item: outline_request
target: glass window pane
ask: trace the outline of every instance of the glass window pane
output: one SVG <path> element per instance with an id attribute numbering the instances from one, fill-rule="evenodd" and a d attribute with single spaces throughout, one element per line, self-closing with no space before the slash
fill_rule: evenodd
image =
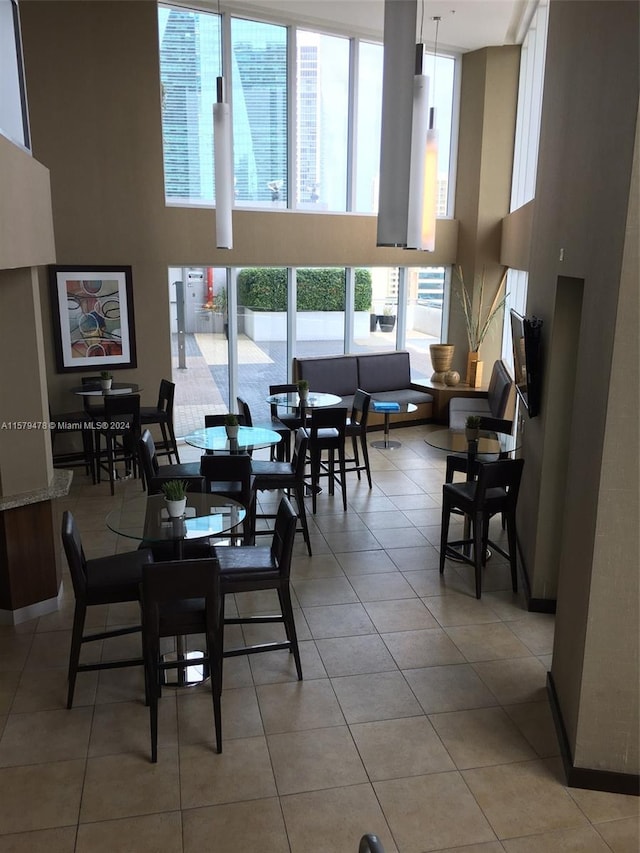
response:
<path id="1" fill-rule="evenodd" d="M 348 133 L 349 59 L 350 44 L 348 39 L 299 30 L 297 34 L 297 208 L 319 210 L 346 211 Z"/>
<path id="2" fill-rule="evenodd" d="M 344 353 L 346 276 L 344 268 L 301 268 L 296 270 L 297 305 L 296 324 L 296 357 L 319 356 Z M 320 392 L 324 389 L 314 389 Z"/>
<path id="3" fill-rule="evenodd" d="M 376 213 L 378 208 L 378 182 L 380 155 L 380 145 L 371 142 L 380 139 L 381 127 L 383 52 L 383 45 L 360 42 L 359 49 L 356 124 L 356 172 L 354 210 L 363 213 Z"/>
<path id="4" fill-rule="evenodd" d="M 220 20 L 218 15 L 162 6 L 158 8 L 162 103 L 162 119 L 166 200 L 175 203 L 212 203 L 214 199 L 212 106 L 216 97 L 216 78 L 220 73 L 219 51 L 220 39 Z"/>
<path id="5" fill-rule="evenodd" d="M 238 392 L 250 405 L 253 420 L 257 423 L 270 419 L 269 407 L 266 401 L 269 385 L 287 383 L 287 316 L 288 296 L 286 268 L 240 268 L 237 273 L 238 325 Z"/>
<path id="6" fill-rule="evenodd" d="M 406 335 L 406 347 L 412 354 L 411 363 L 412 379 L 429 379 L 433 371 L 430 358 L 429 344 L 441 343 L 442 316 L 446 268 L 440 267 L 408 268 Z"/>
<path id="7" fill-rule="evenodd" d="M 169 272 L 169 291 L 171 326 L 173 380 L 176 384 L 174 407 L 174 424 L 176 435 L 181 438 L 194 430 L 204 427 L 204 414 L 227 412 L 229 402 L 227 297 L 226 286 L 226 272 L 225 268 L 201 267 L 170 267 Z"/>
<path id="8" fill-rule="evenodd" d="M 396 346 L 398 325 L 397 320 L 398 286 L 399 271 L 397 267 L 389 268 L 355 269 L 355 305 L 354 330 L 351 351 L 355 352 L 395 350 Z"/>
<path id="9" fill-rule="evenodd" d="M 430 76 L 430 105 L 435 108 L 435 126 L 438 132 L 438 196 L 436 212 L 438 217 L 444 217 L 448 216 L 449 194 L 449 181 L 451 154 L 455 60 L 451 57 L 441 56 L 435 57 L 431 56 L 426 58 L 425 72 Z"/>
<path id="10" fill-rule="evenodd" d="M 287 27 L 241 19 L 231 18 L 234 159 L 235 201 L 236 206 L 267 207 L 286 207 L 288 195 L 287 176 Z"/>

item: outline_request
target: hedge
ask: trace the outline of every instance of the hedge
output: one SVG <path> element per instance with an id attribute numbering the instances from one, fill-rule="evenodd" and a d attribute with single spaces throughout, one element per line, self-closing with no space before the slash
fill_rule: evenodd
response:
<path id="1" fill-rule="evenodd" d="M 297 311 L 345 311 L 345 270 L 340 268 L 297 269 Z M 248 268 L 241 271 L 238 276 L 238 295 L 239 305 L 258 311 L 287 311 L 287 270 L 282 268 Z M 369 311 L 372 297 L 371 275 L 368 269 L 355 269 L 355 311 Z"/>

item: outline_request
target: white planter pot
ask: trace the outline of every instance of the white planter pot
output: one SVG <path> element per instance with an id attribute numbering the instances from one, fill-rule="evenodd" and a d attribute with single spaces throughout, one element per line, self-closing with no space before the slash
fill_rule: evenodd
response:
<path id="1" fill-rule="evenodd" d="M 104 391 L 110 390 L 112 386 L 112 379 L 102 379 L 100 382 L 101 386 L 101 389 Z"/>
<path id="2" fill-rule="evenodd" d="M 180 500 L 173 500 L 165 499 L 166 506 L 169 517 L 174 518 L 181 518 L 185 513 L 187 500 L 186 497 Z"/>
<path id="3" fill-rule="evenodd" d="M 225 426 L 226 433 L 229 440 L 237 440 L 238 434 L 239 426 Z"/>

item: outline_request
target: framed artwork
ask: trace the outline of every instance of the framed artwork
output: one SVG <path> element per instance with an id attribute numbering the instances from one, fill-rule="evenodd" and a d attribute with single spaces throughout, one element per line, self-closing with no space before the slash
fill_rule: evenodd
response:
<path id="1" fill-rule="evenodd" d="M 135 334 L 131 270 L 131 266 L 64 266 L 50 265 L 49 272 L 57 371 L 62 372 L 111 369 L 136 366 Z"/>

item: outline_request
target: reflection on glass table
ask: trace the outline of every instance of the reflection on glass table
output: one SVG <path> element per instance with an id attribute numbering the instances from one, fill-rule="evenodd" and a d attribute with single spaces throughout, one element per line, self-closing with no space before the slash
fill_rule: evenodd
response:
<path id="1" fill-rule="evenodd" d="M 281 441 L 281 435 L 273 430 L 257 427 L 251 427 L 239 426 L 237 439 L 229 439 L 224 426 L 199 429 L 185 436 L 185 442 L 190 445 L 203 450 L 228 453 L 243 453 L 257 449 L 265 448 L 275 445 Z"/>
<path id="2" fill-rule="evenodd" d="M 230 531 L 243 522 L 246 512 L 240 504 L 222 495 L 194 493 L 189 492 L 187 496 L 187 504 L 184 516 L 174 519 L 168 516 L 164 495 L 147 496 L 143 494 L 131 499 L 125 500 L 120 508 L 113 510 L 107 515 L 106 522 L 108 528 L 119 535 L 137 540 L 150 546 L 173 542 L 175 559 L 182 559 L 184 542 L 220 535 Z"/>
<path id="3" fill-rule="evenodd" d="M 70 390 L 75 395 L 86 397 L 96 397 L 126 395 L 137 393 L 143 389 L 137 383 L 117 382 L 113 382 L 109 390 L 102 390 L 99 380 L 95 383 L 88 383 L 84 385 L 72 387 Z"/>

